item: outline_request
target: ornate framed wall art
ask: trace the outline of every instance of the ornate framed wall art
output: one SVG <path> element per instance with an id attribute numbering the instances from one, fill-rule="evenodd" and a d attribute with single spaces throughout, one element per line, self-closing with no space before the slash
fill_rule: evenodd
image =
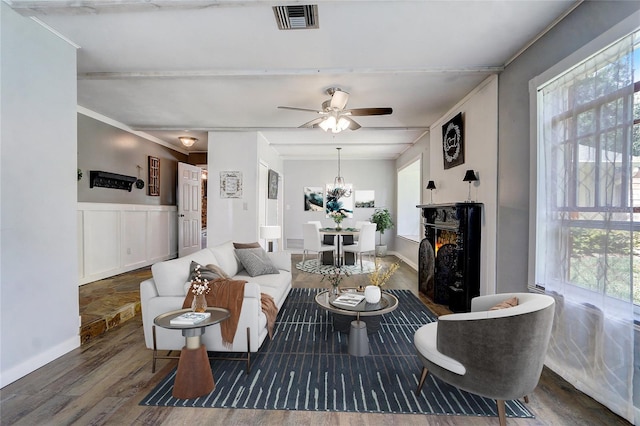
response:
<path id="1" fill-rule="evenodd" d="M 148 192 L 149 196 L 160 196 L 160 161 L 158 157 L 148 156 Z"/>
<path id="2" fill-rule="evenodd" d="M 464 164 L 464 138 L 462 112 L 460 112 L 454 117 L 442 126 L 443 144 L 444 169 L 448 169 L 459 165 Z"/>
<path id="3" fill-rule="evenodd" d="M 236 171 L 221 171 L 220 174 L 220 198 L 242 198 L 243 193 L 243 189 L 242 172 Z"/>

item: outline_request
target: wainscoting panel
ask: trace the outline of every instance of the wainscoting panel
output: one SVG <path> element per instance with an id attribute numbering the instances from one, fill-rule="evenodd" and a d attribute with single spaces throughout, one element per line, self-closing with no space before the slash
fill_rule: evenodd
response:
<path id="1" fill-rule="evenodd" d="M 104 277 L 111 276 L 117 274 L 120 268 L 120 248 L 121 244 L 120 219 L 120 212 L 115 210 L 111 211 L 87 210 L 84 213 L 84 246 L 85 274 L 89 276 L 93 275 Z"/>
<path id="2" fill-rule="evenodd" d="M 146 237 L 147 229 L 147 221 L 148 213 L 144 211 L 127 211 L 122 215 L 123 219 L 123 244 L 122 248 L 123 258 L 123 263 L 125 268 L 139 268 L 145 265 L 148 258 L 147 251 Z"/>
<path id="3" fill-rule="evenodd" d="M 177 210 L 175 206 L 156 206 L 100 203 L 78 203 L 78 219 L 79 285 L 91 282 L 150 265 L 156 262 L 177 257 Z"/>

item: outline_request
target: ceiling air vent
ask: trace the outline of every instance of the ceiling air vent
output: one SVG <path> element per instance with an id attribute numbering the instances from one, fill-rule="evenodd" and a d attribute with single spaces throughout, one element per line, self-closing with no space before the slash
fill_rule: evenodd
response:
<path id="1" fill-rule="evenodd" d="M 318 24 L 317 5 L 292 5 L 290 6 L 274 6 L 273 8 L 277 23 L 280 30 L 303 29 L 318 29 Z"/>

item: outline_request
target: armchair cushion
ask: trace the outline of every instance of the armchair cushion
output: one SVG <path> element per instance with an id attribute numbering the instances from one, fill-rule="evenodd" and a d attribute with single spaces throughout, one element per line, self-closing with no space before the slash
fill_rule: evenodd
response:
<path id="1" fill-rule="evenodd" d="M 414 336 L 414 344 L 418 352 L 434 363 L 445 369 L 460 375 L 464 375 L 466 372 L 464 365 L 454 359 L 439 352 L 436 345 L 437 339 L 437 321 L 426 325 L 418 329 Z"/>

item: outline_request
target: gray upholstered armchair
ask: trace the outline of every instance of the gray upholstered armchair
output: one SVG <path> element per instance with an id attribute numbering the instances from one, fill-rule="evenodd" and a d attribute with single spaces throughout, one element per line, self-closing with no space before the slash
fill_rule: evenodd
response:
<path id="1" fill-rule="evenodd" d="M 554 299 L 547 295 L 527 293 L 509 293 L 476 297 L 472 301 L 471 312 L 439 316 L 438 321 L 421 327 L 415 333 L 414 342 L 418 355 L 424 365 L 417 392 L 419 394 L 429 372 L 444 381 L 466 391 L 497 400 L 498 412 L 501 425 L 507 424 L 504 401 L 525 397 L 533 391 L 538 383 L 543 366 L 551 331 L 554 313 Z M 514 296 L 518 298 L 518 306 L 495 310 L 490 308 Z"/>

